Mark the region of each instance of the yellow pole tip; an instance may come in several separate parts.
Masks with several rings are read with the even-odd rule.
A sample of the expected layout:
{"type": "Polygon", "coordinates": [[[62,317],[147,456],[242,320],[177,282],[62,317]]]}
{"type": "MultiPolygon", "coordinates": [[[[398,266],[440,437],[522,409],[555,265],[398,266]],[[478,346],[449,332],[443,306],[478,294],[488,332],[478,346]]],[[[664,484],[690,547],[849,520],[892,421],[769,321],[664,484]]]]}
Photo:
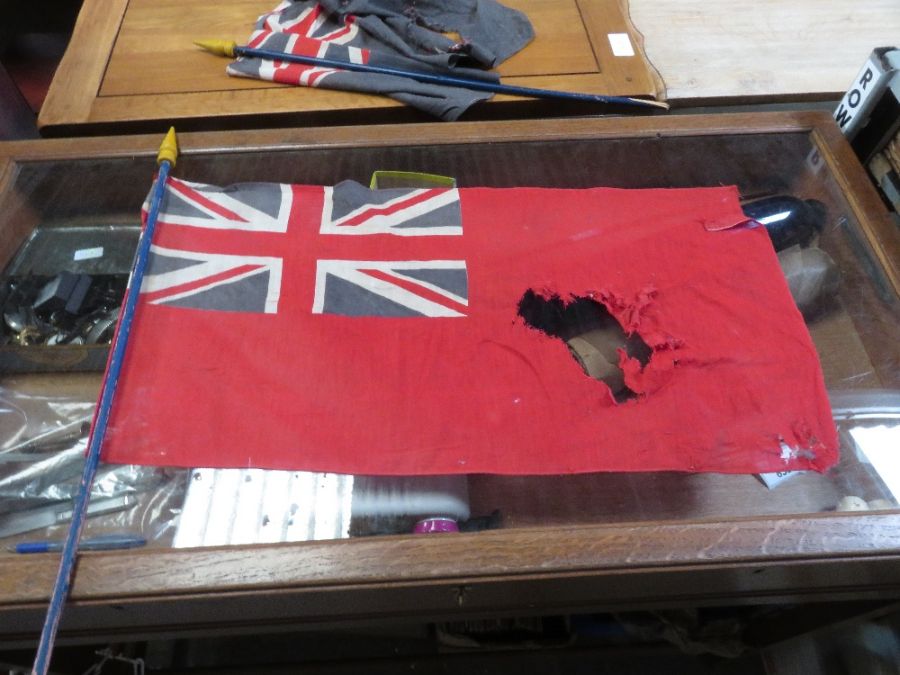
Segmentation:
{"type": "Polygon", "coordinates": [[[168,161],[174,168],[178,155],[178,146],[176,134],[174,126],[170,128],[160,146],[157,158],[157,163],[160,164],[164,161],[168,161]]]}
{"type": "Polygon", "coordinates": [[[194,44],[207,51],[220,56],[235,57],[235,52],[236,42],[218,39],[211,39],[207,40],[202,40],[194,41],[194,44]]]}

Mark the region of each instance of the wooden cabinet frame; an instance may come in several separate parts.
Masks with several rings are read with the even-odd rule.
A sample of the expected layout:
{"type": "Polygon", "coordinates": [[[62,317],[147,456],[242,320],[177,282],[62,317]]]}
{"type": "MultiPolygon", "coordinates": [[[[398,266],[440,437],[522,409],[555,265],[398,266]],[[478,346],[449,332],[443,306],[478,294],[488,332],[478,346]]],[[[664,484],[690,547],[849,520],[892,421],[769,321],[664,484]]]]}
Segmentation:
{"type": "MultiPolygon", "coordinates": [[[[391,536],[293,544],[185,550],[154,549],[81,555],[61,634],[63,640],[98,640],[107,637],[164,636],[174,632],[257,631],[288,626],[325,626],[377,619],[430,619],[488,614],[556,612],[691,605],[884,599],[900,597],[900,511],[819,514],[515,528],[447,536],[391,536]]],[[[730,134],[807,133],[852,208],[872,258],[880,266],[894,294],[900,294],[900,234],[831,118],[821,113],[776,113],[761,115],[678,116],[629,119],[592,119],[383,127],[279,130],[182,135],[181,144],[186,156],[232,151],[304,149],[389,148],[407,145],[494,144],[608,138],[661,138],[730,134]]],[[[0,556],[0,644],[28,644],[36,638],[57,566],[57,555],[0,556]]],[[[19,163],[99,158],[146,157],[148,182],[159,137],[141,136],[9,143],[0,147],[0,196],[11,187],[19,163]]]]}

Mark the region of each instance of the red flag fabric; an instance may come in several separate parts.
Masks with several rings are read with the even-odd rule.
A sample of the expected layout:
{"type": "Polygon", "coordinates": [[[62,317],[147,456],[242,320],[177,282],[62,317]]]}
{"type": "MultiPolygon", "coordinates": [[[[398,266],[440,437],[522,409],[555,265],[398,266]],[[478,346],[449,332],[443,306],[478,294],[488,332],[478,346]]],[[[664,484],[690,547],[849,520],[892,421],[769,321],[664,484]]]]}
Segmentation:
{"type": "Polygon", "coordinates": [[[836,462],[838,445],[816,352],[791,297],[765,229],[746,224],[734,188],[649,190],[489,188],[369,190],[350,181],[333,187],[249,183],[224,188],[173,180],[168,187],[104,450],[105,461],[182,466],[245,467],[398,475],[470,473],[545,474],[604,471],[680,470],[743,473],[797,469],[824,470],[836,462]],[[562,341],[528,325],[516,311],[529,290],[534,297],[589,300],[602,304],[627,332],[639,335],[652,351],[646,366],[621,351],[620,364],[633,399],[617,403],[607,385],[585,375],[562,341]]]}

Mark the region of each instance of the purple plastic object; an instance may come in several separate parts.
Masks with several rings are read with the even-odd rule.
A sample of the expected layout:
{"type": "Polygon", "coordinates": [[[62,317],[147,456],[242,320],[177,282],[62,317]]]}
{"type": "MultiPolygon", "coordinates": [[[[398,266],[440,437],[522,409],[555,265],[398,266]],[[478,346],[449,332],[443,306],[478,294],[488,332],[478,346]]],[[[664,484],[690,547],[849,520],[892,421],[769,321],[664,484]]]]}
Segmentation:
{"type": "Polygon", "coordinates": [[[448,533],[455,533],[460,531],[456,521],[452,518],[446,517],[433,517],[421,520],[416,523],[413,532],[417,534],[448,533]]]}

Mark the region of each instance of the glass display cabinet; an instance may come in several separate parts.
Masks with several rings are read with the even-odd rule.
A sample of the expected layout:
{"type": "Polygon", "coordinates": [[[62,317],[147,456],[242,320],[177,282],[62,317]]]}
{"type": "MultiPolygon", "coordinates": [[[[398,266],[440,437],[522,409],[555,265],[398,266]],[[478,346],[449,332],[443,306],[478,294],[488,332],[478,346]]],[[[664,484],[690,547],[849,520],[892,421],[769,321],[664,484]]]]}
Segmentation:
{"type": "MultiPolygon", "coordinates": [[[[778,194],[816,201],[823,219],[814,244],[832,260],[840,278],[807,323],[819,355],[841,441],[841,461],[828,472],[775,477],[665,472],[532,476],[469,475],[455,493],[476,531],[442,535],[412,534],[417,509],[383,519],[362,507],[361,492],[378,492],[375,477],[335,482],[294,487],[293,499],[314,519],[328,512],[333,524],[304,531],[292,543],[275,538],[200,537],[173,548],[192,483],[212,473],[127,467],[101,475],[100,498],[119,502],[89,519],[85,536],[127,529],[149,540],[142,549],[82,553],[60,639],[163,635],[179,630],[230,631],[250,623],[257,629],[406,617],[421,619],[507,613],[587,611],[658,606],[897,599],[900,588],[900,233],[831,118],[821,113],[774,113],[296,129],[183,134],[177,173],[191,180],[215,184],[266,181],[331,185],[349,178],[366,184],[377,169],[451,175],[459,186],[625,187],[630,188],[736,185],[747,204],[778,194]]],[[[5,282],[27,274],[53,276],[52,260],[83,264],[75,272],[125,275],[140,225],[140,208],[152,180],[158,135],[8,143],[0,147],[0,254],[5,282]],[[103,266],[84,252],[106,250],[103,266]]],[[[106,352],[101,340],[91,344],[48,344],[20,337],[5,319],[0,395],[5,409],[0,446],[0,513],[7,523],[31,509],[66,503],[67,491],[22,478],[24,451],[74,457],[97,392],[106,352]],[[34,439],[50,430],[58,444],[38,447],[34,439]]],[[[0,553],[0,633],[7,645],[35,642],[58,563],[58,554],[26,555],[0,553]]],[[[37,529],[1,530],[5,542],[58,537],[66,525],[47,522],[37,529]]],[[[201,520],[206,529],[224,504],[208,502],[201,520]]]]}

